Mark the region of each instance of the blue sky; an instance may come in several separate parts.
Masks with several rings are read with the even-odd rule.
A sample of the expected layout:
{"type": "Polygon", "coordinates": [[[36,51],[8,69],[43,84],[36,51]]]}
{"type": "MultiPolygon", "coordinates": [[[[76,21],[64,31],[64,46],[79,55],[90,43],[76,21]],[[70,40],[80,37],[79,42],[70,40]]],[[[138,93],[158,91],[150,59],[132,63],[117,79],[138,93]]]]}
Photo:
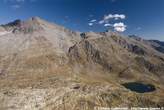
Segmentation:
{"type": "Polygon", "coordinates": [[[49,21],[62,25],[70,29],[79,31],[83,32],[90,31],[104,31],[108,29],[119,32],[126,35],[133,34],[138,35],[147,39],[155,39],[164,40],[164,0],[0,0],[0,24],[3,24],[12,21],[16,19],[20,19],[24,20],[29,18],[33,16],[38,16],[49,21]]]}

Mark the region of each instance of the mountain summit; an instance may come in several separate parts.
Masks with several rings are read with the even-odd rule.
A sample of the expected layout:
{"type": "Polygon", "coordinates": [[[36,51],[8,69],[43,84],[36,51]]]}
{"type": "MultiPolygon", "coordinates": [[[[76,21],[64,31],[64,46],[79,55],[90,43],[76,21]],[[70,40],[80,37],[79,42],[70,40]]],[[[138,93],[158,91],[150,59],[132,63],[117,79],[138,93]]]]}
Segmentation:
{"type": "Polygon", "coordinates": [[[17,20],[8,24],[0,26],[0,102],[0,109],[35,109],[37,110],[41,109],[48,110],[63,110],[67,109],[72,110],[94,110],[95,107],[132,107],[136,106],[147,107],[164,107],[164,53],[163,42],[152,40],[145,40],[135,36],[126,37],[113,32],[93,32],[81,33],[72,31],[56,24],[50,23],[37,17],[33,17],[26,21],[17,20]],[[140,83],[136,87],[141,88],[140,85],[145,85],[148,89],[143,93],[129,89],[123,85],[131,83],[132,81],[136,84],[140,83]]]}

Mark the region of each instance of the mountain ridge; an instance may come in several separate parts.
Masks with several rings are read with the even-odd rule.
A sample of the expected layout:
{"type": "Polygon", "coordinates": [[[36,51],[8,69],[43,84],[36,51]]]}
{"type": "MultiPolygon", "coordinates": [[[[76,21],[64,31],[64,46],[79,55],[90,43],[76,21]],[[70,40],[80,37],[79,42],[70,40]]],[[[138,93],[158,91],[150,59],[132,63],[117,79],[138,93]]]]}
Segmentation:
{"type": "MultiPolygon", "coordinates": [[[[64,109],[75,110],[83,108],[86,110],[94,110],[95,106],[104,107],[131,107],[135,106],[148,107],[164,107],[164,73],[164,57],[163,48],[160,50],[155,47],[163,47],[163,42],[162,44],[157,41],[151,41],[142,39],[135,36],[130,37],[126,37],[114,32],[89,32],[85,33],[75,32],[58,25],[50,23],[37,17],[24,21],[18,21],[12,24],[4,26],[9,33],[7,33],[0,35],[0,100],[1,108],[13,109],[45,109],[49,110],[53,109],[58,110],[66,110],[64,109]],[[138,82],[147,85],[153,85],[154,91],[147,93],[140,93],[132,91],[123,86],[124,83],[129,83],[132,82],[138,82]],[[19,101],[15,103],[15,98],[19,101]]],[[[0,31],[4,32],[3,27],[0,31]]]]}

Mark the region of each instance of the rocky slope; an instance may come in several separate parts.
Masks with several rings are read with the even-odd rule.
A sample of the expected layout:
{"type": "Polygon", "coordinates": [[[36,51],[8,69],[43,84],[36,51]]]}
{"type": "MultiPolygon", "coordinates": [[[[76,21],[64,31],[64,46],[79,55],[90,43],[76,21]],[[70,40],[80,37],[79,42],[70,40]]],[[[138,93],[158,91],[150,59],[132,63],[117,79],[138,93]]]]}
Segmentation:
{"type": "Polygon", "coordinates": [[[109,32],[104,32],[98,33],[92,32],[84,33],[74,32],[57,25],[48,22],[37,17],[34,17],[26,21],[17,20],[8,24],[0,26],[0,105],[1,103],[0,109],[5,110],[26,110],[33,109],[40,110],[94,110],[95,107],[160,107],[164,106],[164,52],[163,43],[159,41],[150,40],[145,40],[135,36],[123,37],[117,33],[109,32]],[[129,82],[139,82],[145,84],[150,84],[155,87],[155,91],[144,93],[135,92],[125,88],[123,84],[129,82]]]}

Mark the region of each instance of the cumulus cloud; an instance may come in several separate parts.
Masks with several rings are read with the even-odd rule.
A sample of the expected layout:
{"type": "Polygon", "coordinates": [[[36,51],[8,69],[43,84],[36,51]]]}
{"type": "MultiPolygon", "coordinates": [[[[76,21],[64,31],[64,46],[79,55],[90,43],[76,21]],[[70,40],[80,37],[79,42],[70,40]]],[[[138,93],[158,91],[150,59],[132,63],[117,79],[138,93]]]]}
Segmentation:
{"type": "Polygon", "coordinates": [[[126,31],[126,27],[128,27],[122,22],[118,22],[119,21],[117,20],[122,20],[126,19],[126,16],[123,14],[107,14],[109,15],[105,15],[102,20],[98,21],[95,19],[90,20],[88,24],[89,26],[93,26],[94,24],[98,24],[103,25],[103,26],[108,28],[112,28],[116,31],[118,32],[122,32],[126,31]],[[114,21],[117,21],[116,23],[113,24],[114,21]],[[112,25],[111,23],[112,21],[112,25]]]}
{"type": "Polygon", "coordinates": [[[89,26],[93,26],[96,22],[98,20],[95,19],[91,19],[93,20],[90,20],[88,24],[89,26]]]}
{"type": "Polygon", "coordinates": [[[93,23],[88,23],[89,26],[93,26],[93,23]]]}
{"type": "Polygon", "coordinates": [[[109,24],[109,23],[104,24],[104,27],[113,27],[115,31],[119,32],[123,32],[126,31],[126,27],[127,27],[124,23],[120,22],[120,23],[109,24]]]}
{"type": "Polygon", "coordinates": [[[126,18],[127,17],[123,14],[107,14],[109,15],[105,15],[103,19],[99,21],[99,24],[109,23],[109,21],[114,19],[115,20],[120,20],[118,19],[122,20],[126,18]]]}
{"type": "Polygon", "coordinates": [[[109,15],[105,15],[104,18],[104,20],[113,19],[117,20],[120,19],[125,19],[126,16],[123,14],[113,14],[115,15],[110,14],[109,15]]]}
{"type": "Polygon", "coordinates": [[[123,23],[121,22],[119,23],[115,23],[113,26],[115,31],[122,32],[124,32],[125,31],[127,26],[123,23]]]}
{"type": "Polygon", "coordinates": [[[114,25],[107,23],[103,25],[106,27],[110,27],[114,25]]]}
{"type": "Polygon", "coordinates": [[[98,24],[101,24],[106,23],[104,22],[106,21],[102,20],[98,22],[100,23],[98,24]]]}
{"type": "Polygon", "coordinates": [[[98,20],[94,19],[90,21],[92,23],[97,21],[98,20]]]}

